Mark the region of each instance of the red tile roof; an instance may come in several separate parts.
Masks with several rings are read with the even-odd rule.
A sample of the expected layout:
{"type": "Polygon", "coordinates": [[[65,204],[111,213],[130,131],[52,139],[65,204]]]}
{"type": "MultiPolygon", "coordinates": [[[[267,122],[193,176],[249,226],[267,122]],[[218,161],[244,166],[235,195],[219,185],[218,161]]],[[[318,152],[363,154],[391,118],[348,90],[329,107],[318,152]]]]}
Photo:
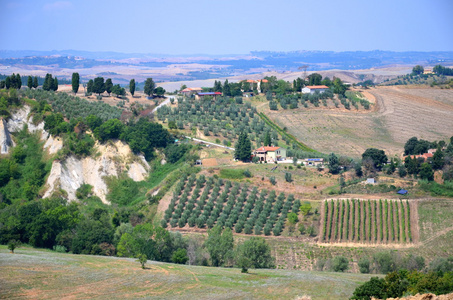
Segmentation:
{"type": "Polygon", "coordinates": [[[202,91],[204,89],[200,88],[186,88],[180,92],[191,92],[195,91],[194,92],[198,91],[202,91]]]}
{"type": "Polygon", "coordinates": [[[265,146],[261,147],[255,150],[256,152],[269,151],[276,151],[276,150],[281,148],[279,147],[272,147],[265,146]]]}

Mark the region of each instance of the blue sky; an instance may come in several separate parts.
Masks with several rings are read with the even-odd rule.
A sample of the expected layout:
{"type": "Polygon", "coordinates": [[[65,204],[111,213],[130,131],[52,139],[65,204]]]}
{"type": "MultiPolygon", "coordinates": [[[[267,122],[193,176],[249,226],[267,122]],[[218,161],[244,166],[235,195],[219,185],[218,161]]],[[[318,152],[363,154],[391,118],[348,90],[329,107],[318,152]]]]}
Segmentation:
{"type": "Polygon", "coordinates": [[[0,0],[0,50],[64,50],[111,51],[133,53],[192,54],[245,54],[255,50],[285,51],[304,50],[348,51],[364,50],[423,51],[453,51],[453,0],[362,0],[358,1],[296,0],[223,0],[147,0],[114,1],[110,0],[64,0],[60,1],[34,0],[0,0]]]}

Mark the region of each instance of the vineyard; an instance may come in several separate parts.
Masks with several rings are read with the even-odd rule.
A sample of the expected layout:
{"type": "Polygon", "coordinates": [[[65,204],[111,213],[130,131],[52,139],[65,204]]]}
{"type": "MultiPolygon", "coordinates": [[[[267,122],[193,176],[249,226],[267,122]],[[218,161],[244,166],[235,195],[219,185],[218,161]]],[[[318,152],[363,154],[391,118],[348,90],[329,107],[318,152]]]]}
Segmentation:
{"type": "Polygon", "coordinates": [[[321,224],[322,224],[322,232],[321,241],[329,243],[348,243],[352,242],[359,243],[382,244],[404,244],[413,242],[413,233],[411,227],[411,208],[408,200],[388,200],[386,199],[372,200],[346,199],[324,200],[321,224]]]}
{"type": "Polygon", "coordinates": [[[193,174],[183,177],[176,186],[173,196],[161,222],[164,228],[168,227],[211,228],[216,224],[226,228],[230,228],[237,233],[278,236],[282,233],[288,213],[293,212],[298,212],[301,204],[299,200],[295,200],[293,195],[285,196],[282,192],[277,196],[275,191],[259,190],[255,187],[251,188],[246,184],[233,183],[220,178],[206,177],[202,175],[197,177],[193,174]]]}

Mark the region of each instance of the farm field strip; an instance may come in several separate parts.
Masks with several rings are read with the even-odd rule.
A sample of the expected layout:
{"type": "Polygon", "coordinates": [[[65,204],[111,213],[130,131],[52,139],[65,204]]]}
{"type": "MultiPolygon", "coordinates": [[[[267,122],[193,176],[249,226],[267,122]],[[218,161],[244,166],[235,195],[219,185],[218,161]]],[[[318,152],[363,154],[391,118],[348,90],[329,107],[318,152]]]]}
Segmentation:
{"type": "Polygon", "coordinates": [[[324,215],[321,220],[322,232],[320,239],[321,242],[330,243],[343,243],[354,242],[372,244],[404,244],[412,242],[411,221],[408,201],[381,199],[377,200],[345,199],[332,199],[323,201],[323,207],[324,215]]]}
{"type": "Polygon", "coordinates": [[[181,228],[188,229],[192,228],[205,229],[218,225],[232,229],[237,233],[253,234],[257,235],[276,236],[280,235],[284,227],[288,213],[293,212],[299,212],[300,200],[295,200],[292,194],[287,196],[281,192],[278,196],[275,191],[259,190],[255,187],[251,188],[246,184],[232,183],[231,181],[200,175],[198,178],[194,175],[184,177],[176,186],[173,196],[161,222],[162,227],[181,228]]]}

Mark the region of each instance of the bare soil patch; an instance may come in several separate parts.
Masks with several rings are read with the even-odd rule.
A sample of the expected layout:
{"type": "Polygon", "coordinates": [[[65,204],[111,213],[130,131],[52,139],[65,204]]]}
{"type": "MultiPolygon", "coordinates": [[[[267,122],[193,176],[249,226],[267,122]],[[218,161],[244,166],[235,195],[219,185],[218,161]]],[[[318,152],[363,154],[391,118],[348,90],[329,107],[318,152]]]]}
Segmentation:
{"type": "Polygon", "coordinates": [[[209,158],[207,159],[203,159],[202,161],[202,165],[206,167],[210,167],[217,166],[218,164],[216,158],[209,158]]]}

